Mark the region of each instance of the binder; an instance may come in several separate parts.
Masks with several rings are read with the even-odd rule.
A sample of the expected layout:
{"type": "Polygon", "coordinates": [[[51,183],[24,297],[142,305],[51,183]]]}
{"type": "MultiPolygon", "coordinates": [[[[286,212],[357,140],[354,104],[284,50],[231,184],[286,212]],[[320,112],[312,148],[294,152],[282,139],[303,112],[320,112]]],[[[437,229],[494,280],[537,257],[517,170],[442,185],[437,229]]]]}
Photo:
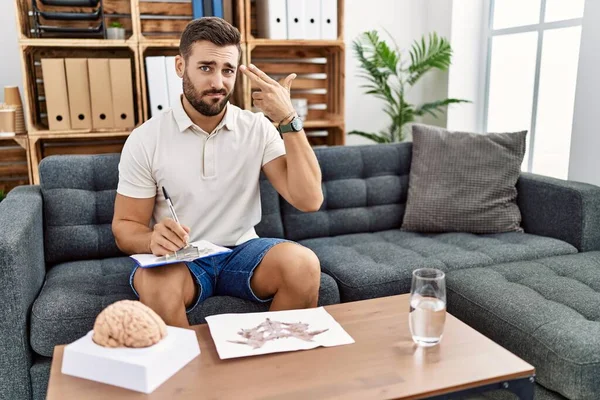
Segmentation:
{"type": "Polygon", "coordinates": [[[321,0],[304,0],[305,6],[305,39],[315,40],[316,39],[321,39],[321,0]]]}
{"type": "Polygon", "coordinates": [[[65,59],[65,68],[67,83],[67,88],[69,103],[69,111],[72,129],[92,129],[91,108],[88,73],[87,59],[82,59],[65,59]]]}
{"type": "Polygon", "coordinates": [[[108,59],[101,59],[89,58],[88,63],[92,118],[92,126],[94,129],[103,128],[114,128],[111,84],[110,72],[108,59]]]}
{"type": "Polygon", "coordinates": [[[305,31],[305,23],[306,25],[305,16],[305,0],[287,0],[287,26],[288,30],[287,39],[305,39],[306,34],[305,31]]]}
{"type": "Polygon", "coordinates": [[[221,18],[224,18],[223,5],[223,0],[212,0],[212,4],[213,16],[221,18]]]}
{"type": "Polygon", "coordinates": [[[71,129],[67,88],[64,59],[41,59],[42,72],[43,78],[49,129],[52,130],[67,130],[71,129]]]}
{"type": "Polygon", "coordinates": [[[321,38],[327,40],[336,40],[338,37],[337,4],[337,0],[321,0],[321,38]]]}
{"type": "Polygon", "coordinates": [[[112,102],[113,108],[114,126],[118,128],[130,129],[135,126],[134,111],[133,86],[133,82],[131,70],[131,60],[126,57],[121,59],[110,59],[109,64],[111,83],[112,102]]]}
{"type": "Polygon", "coordinates": [[[172,108],[176,103],[181,101],[180,97],[183,92],[182,79],[177,75],[175,67],[175,56],[165,57],[166,76],[167,80],[167,86],[169,105],[172,108]]]}
{"type": "Polygon", "coordinates": [[[213,0],[204,0],[204,15],[207,16],[213,16],[213,0]]]}
{"type": "Polygon", "coordinates": [[[223,9],[224,19],[231,24],[233,24],[233,0],[223,0],[223,9]]]}
{"type": "Polygon", "coordinates": [[[256,16],[257,20],[258,35],[262,38],[275,39],[287,39],[287,21],[286,0],[256,0],[257,14],[256,16]]]}
{"type": "Polygon", "coordinates": [[[167,84],[166,75],[165,60],[165,56],[153,56],[151,57],[146,57],[147,84],[150,104],[150,115],[156,115],[169,107],[167,84]]]}
{"type": "Polygon", "coordinates": [[[193,18],[195,19],[200,18],[204,16],[204,0],[192,0],[193,18]]]}
{"type": "Polygon", "coordinates": [[[156,256],[152,254],[137,254],[129,256],[137,263],[137,265],[143,268],[148,268],[182,262],[183,261],[194,261],[202,258],[231,253],[231,249],[219,246],[205,240],[200,240],[195,242],[189,243],[189,246],[177,251],[173,254],[169,254],[165,256],[156,256]]]}

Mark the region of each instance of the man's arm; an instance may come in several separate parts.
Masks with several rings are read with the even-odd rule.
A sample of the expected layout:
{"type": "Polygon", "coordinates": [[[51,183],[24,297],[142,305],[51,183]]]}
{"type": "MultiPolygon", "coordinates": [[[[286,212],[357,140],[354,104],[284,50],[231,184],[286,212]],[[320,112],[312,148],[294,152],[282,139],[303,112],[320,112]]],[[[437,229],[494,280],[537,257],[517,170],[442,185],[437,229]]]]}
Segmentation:
{"type": "MultiPolygon", "coordinates": [[[[282,197],[299,210],[308,212],[318,210],[323,202],[323,195],[321,185],[321,171],[316,157],[309,143],[304,130],[293,133],[287,133],[283,135],[286,152],[286,155],[277,158],[264,165],[263,170],[271,183],[282,197]]],[[[240,66],[240,68],[262,91],[253,93],[254,104],[262,110],[272,120],[282,124],[287,124],[294,118],[290,95],[291,84],[296,75],[292,74],[285,79],[282,85],[251,64],[250,67],[240,66]]]]}
{"type": "Polygon", "coordinates": [[[173,219],[168,218],[155,225],[154,230],[149,227],[156,197],[148,198],[132,198],[117,193],[115,204],[112,228],[116,243],[120,250],[127,254],[143,254],[150,253],[160,256],[176,251],[185,246],[188,239],[189,228],[179,225],[173,219]]]}
{"type": "Polygon", "coordinates": [[[323,196],[321,186],[321,172],[318,163],[305,135],[303,131],[293,134],[300,136],[301,132],[303,137],[291,137],[285,140],[286,154],[271,161],[263,167],[263,171],[273,186],[282,197],[289,203],[301,211],[308,212],[318,211],[323,201],[323,196]],[[302,143],[304,140],[306,144],[302,143]]]}

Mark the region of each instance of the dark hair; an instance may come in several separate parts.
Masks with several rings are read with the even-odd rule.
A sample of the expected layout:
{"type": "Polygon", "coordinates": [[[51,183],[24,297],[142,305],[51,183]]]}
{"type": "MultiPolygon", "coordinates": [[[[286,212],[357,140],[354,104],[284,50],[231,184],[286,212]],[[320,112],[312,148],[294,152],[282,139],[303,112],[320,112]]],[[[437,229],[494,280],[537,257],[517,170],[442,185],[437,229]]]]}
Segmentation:
{"type": "Polygon", "coordinates": [[[241,37],[239,30],[223,19],[216,17],[202,17],[189,22],[182,34],[180,40],[179,51],[182,57],[187,61],[191,51],[192,45],[196,42],[205,40],[221,47],[234,45],[238,48],[240,59],[241,57],[241,47],[240,43],[241,37]]]}

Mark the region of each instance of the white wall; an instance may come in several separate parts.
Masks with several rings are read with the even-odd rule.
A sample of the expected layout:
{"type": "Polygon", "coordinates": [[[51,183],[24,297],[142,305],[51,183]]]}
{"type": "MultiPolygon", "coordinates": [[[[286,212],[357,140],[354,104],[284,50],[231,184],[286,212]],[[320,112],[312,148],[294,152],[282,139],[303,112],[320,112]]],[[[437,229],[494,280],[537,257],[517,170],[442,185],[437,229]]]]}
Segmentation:
{"type": "Polygon", "coordinates": [[[25,102],[23,96],[22,78],[18,47],[16,20],[15,7],[14,1],[10,0],[4,0],[1,7],[0,20],[0,102],[4,102],[4,86],[10,86],[19,85],[22,101],[25,102]]]}
{"type": "MultiPolygon", "coordinates": [[[[359,71],[358,64],[352,49],[352,42],[363,32],[374,29],[391,44],[392,43],[385,32],[387,30],[401,49],[409,49],[413,41],[434,30],[439,34],[446,37],[450,36],[452,0],[370,0],[367,8],[362,0],[346,0],[345,7],[344,36],[346,44],[346,86],[345,101],[346,131],[359,130],[369,132],[376,132],[386,129],[389,117],[383,112],[383,102],[371,95],[364,95],[364,90],[359,86],[366,81],[357,77],[359,71]]],[[[408,94],[407,100],[419,104],[426,101],[442,99],[447,97],[448,74],[437,71],[423,77],[421,82],[408,94]]],[[[348,135],[346,143],[350,145],[374,143],[366,139],[353,135],[348,135]]],[[[445,117],[438,120],[426,119],[424,122],[445,126],[445,117]]]]}
{"type": "Polygon", "coordinates": [[[586,0],[582,27],[578,73],[573,120],[569,169],[569,180],[579,181],[593,184],[600,185],[600,129],[598,117],[598,110],[600,106],[600,75],[597,70],[600,63],[600,54],[597,47],[600,42],[600,2],[596,0],[586,0]]]}
{"type": "Polygon", "coordinates": [[[455,0],[452,11],[451,42],[453,50],[453,61],[449,71],[448,97],[468,100],[472,102],[449,106],[447,117],[447,129],[461,131],[480,132],[483,130],[483,121],[485,90],[485,82],[487,42],[487,30],[489,14],[490,0],[455,0]]]}

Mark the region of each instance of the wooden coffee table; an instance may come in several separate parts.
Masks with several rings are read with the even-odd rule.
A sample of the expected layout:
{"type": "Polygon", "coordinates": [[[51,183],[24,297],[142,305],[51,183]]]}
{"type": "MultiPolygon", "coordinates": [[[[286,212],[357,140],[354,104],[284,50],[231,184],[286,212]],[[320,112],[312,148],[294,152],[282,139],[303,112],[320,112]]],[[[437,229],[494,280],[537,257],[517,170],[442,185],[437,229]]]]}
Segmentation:
{"type": "Polygon", "coordinates": [[[327,306],[327,310],[355,340],[355,344],[334,347],[225,360],[219,359],[207,325],[195,326],[201,350],[200,355],[149,395],[61,374],[63,346],[55,347],[48,390],[48,399],[179,399],[209,398],[214,399],[254,398],[269,399],[311,399],[334,398],[355,399],[426,398],[446,399],[448,394],[469,393],[504,388],[513,391],[522,399],[533,399],[534,367],[530,365],[452,316],[448,314],[443,339],[439,345],[431,348],[419,348],[412,342],[408,325],[408,294],[370,300],[327,306]]]}

